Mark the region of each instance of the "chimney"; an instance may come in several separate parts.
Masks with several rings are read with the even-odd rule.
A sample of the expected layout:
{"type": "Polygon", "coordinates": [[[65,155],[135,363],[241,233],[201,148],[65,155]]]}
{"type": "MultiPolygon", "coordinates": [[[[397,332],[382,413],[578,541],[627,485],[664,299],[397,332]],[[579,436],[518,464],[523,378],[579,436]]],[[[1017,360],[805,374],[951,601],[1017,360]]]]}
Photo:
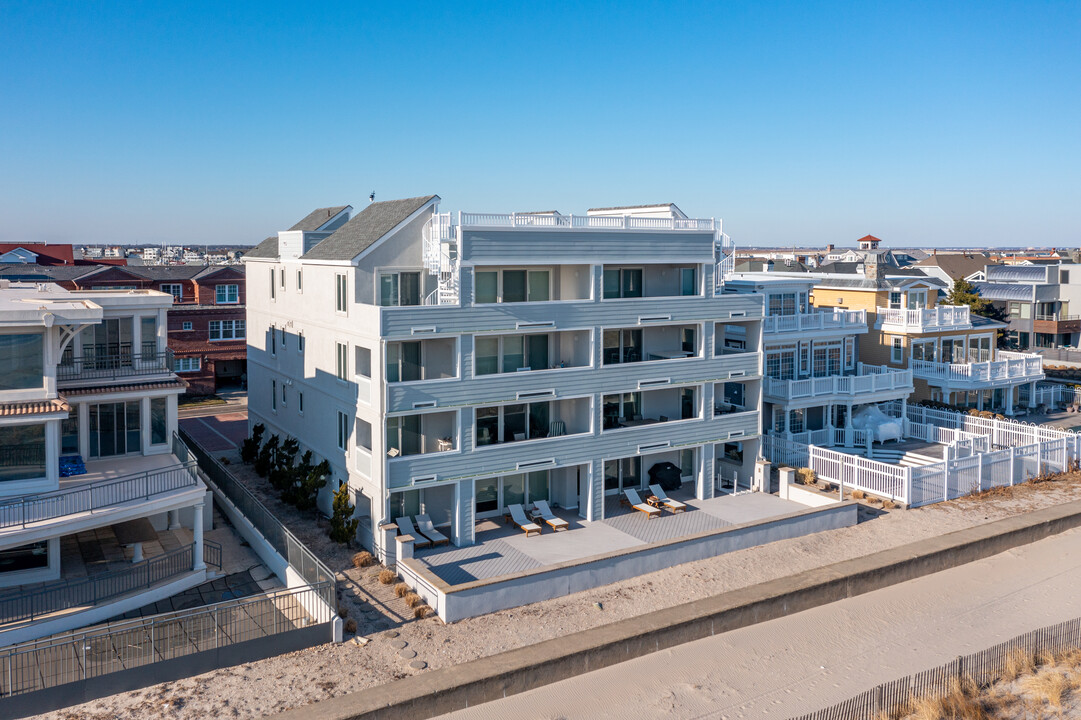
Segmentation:
{"type": "Polygon", "coordinates": [[[832,253],[834,249],[834,245],[832,244],[827,244],[826,248],[826,252],[828,253],[832,253]]]}
{"type": "Polygon", "coordinates": [[[933,256],[937,256],[937,248],[933,248],[932,254],[933,256]]]}
{"type": "Polygon", "coordinates": [[[882,281],[885,277],[885,272],[886,268],[884,264],[879,263],[877,257],[870,253],[864,258],[863,269],[863,273],[866,278],[877,281],[882,281]]]}

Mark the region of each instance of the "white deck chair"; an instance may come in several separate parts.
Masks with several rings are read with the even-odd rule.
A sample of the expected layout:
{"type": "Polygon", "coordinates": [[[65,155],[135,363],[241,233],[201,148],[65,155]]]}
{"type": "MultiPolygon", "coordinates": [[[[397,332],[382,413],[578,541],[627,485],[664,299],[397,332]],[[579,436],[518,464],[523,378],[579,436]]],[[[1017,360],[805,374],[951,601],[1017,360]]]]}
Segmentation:
{"type": "Polygon", "coordinates": [[[651,484],[649,487],[650,491],[661,501],[664,506],[672,512],[684,512],[687,508],[686,504],[668,497],[661,486],[657,484],[651,484]]]}
{"type": "Polygon", "coordinates": [[[409,535],[413,537],[415,547],[420,548],[431,546],[431,541],[422,534],[416,530],[409,516],[401,516],[395,521],[401,534],[405,535],[409,535]]]}
{"type": "Polygon", "coordinates": [[[449,544],[449,539],[435,528],[433,523],[428,514],[420,514],[415,516],[417,528],[432,542],[433,547],[443,544],[449,544]]]}
{"type": "Polygon", "coordinates": [[[633,509],[637,510],[646,514],[648,519],[652,519],[661,515],[661,510],[653,507],[642,501],[640,497],[635,489],[626,489],[624,492],[633,509]]]}
{"type": "Polygon", "coordinates": [[[542,519],[551,527],[556,531],[569,529],[568,522],[554,515],[546,500],[538,500],[534,503],[542,519]]]}
{"type": "Polygon", "coordinates": [[[532,522],[526,517],[524,509],[521,504],[513,504],[508,507],[513,523],[525,532],[527,537],[532,533],[541,534],[542,527],[532,522]]]}

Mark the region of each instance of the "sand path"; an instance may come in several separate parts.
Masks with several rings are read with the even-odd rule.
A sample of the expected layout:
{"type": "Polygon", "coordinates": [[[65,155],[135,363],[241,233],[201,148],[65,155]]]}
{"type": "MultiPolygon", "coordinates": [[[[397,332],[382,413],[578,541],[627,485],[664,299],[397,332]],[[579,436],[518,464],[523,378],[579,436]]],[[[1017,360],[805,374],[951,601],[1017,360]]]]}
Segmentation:
{"type": "Polygon", "coordinates": [[[691,643],[519,695],[445,716],[449,720],[474,720],[515,717],[548,718],[786,718],[828,706],[884,682],[932,667],[1031,630],[1081,616],[1081,529],[1076,529],[990,558],[798,614],[691,643]]]}

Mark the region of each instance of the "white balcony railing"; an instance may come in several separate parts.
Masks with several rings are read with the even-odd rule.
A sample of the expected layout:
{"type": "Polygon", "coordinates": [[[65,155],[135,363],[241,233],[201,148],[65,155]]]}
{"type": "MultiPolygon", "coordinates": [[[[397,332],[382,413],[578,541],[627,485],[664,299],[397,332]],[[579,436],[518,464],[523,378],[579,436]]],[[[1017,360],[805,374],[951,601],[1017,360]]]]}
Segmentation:
{"type": "Polygon", "coordinates": [[[910,367],[915,377],[930,380],[941,380],[970,383],[1037,380],[1043,378],[1042,356],[1035,354],[1005,351],[997,351],[998,359],[993,361],[966,363],[951,363],[914,360],[910,361],[910,367]]]}
{"type": "Polygon", "coordinates": [[[578,228],[609,229],[675,230],[698,231],[714,231],[719,229],[719,225],[713,218],[705,219],[663,218],[625,216],[584,216],[549,214],[516,214],[469,213],[463,212],[459,214],[459,224],[463,226],[496,227],[578,228]]]}
{"type": "Polygon", "coordinates": [[[966,306],[937,306],[933,308],[913,309],[893,309],[878,307],[876,311],[882,328],[888,326],[890,330],[905,332],[923,332],[946,329],[956,329],[971,326],[970,308],[966,306]]]}
{"type": "MultiPolygon", "coordinates": [[[[833,396],[848,396],[852,397],[886,391],[913,390],[912,380],[913,374],[910,370],[900,370],[882,366],[870,366],[859,363],[857,375],[845,376],[840,375],[792,380],[766,379],[764,390],[765,396],[787,400],[794,400],[833,396]]],[[[875,398],[866,398],[866,402],[876,402],[875,398]]]]}
{"type": "Polygon", "coordinates": [[[800,314],[768,316],[763,319],[763,332],[767,334],[774,333],[799,332],[814,330],[836,329],[840,330],[851,329],[866,329],[866,310],[846,310],[834,309],[800,314]]]}

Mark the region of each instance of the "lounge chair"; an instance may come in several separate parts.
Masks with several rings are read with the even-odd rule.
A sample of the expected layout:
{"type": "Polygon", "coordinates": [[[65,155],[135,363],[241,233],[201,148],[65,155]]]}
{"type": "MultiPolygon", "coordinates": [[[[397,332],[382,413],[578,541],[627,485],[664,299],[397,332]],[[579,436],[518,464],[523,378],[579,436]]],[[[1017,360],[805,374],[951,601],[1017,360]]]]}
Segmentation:
{"type": "Polygon", "coordinates": [[[648,519],[659,517],[662,513],[660,509],[652,507],[646,503],[642,501],[635,489],[626,489],[625,492],[626,497],[632,508],[646,514],[648,519]]]}
{"type": "Polygon", "coordinates": [[[513,523],[525,532],[527,537],[532,533],[541,534],[542,528],[528,519],[525,514],[524,507],[520,504],[513,504],[508,506],[513,523]]]}
{"type": "Polygon", "coordinates": [[[657,484],[652,484],[648,487],[655,497],[659,499],[664,506],[673,513],[686,511],[687,505],[679,501],[669,498],[661,486],[657,484]]]}
{"type": "Polygon", "coordinates": [[[534,502],[536,509],[542,519],[551,527],[556,531],[569,529],[568,522],[554,515],[546,500],[538,500],[534,502]]]}
{"type": "Polygon", "coordinates": [[[420,514],[415,517],[417,527],[432,543],[433,547],[443,544],[449,544],[449,539],[435,528],[431,519],[427,514],[420,514]]]}
{"type": "Polygon", "coordinates": [[[414,539],[414,547],[419,548],[427,547],[432,544],[430,540],[416,530],[409,516],[401,516],[395,521],[401,534],[406,535],[411,535],[414,539]]]}

